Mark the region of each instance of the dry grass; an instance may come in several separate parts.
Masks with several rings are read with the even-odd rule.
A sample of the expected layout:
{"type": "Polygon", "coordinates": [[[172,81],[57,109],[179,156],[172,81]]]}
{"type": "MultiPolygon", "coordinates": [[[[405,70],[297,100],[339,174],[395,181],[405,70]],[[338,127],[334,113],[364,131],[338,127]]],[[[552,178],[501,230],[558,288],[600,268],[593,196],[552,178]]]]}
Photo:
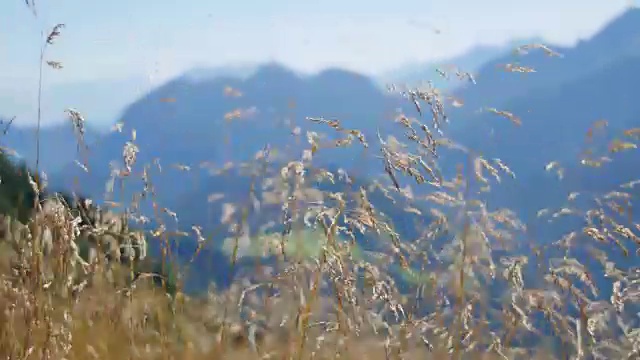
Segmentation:
{"type": "MultiPolygon", "coordinates": [[[[171,294],[151,283],[151,273],[128,282],[129,266],[99,257],[83,265],[73,247],[101,224],[76,223],[70,209],[54,215],[38,202],[27,235],[2,240],[0,270],[0,356],[9,359],[283,359],[554,359],[637,358],[640,347],[640,329],[631,314],[638,297],[636,269],[620,269],[606,257],[613,246],[633,254],[639,240],[640,225],[627,216],[632,196],[628,186],[603,194],[593,194],[589,207],[579,208],[571,195],[565,208],[546,210],[552,220],[568,216],[580,216],[585,225],[539,251],[553,258],[542,261],[529,253],[498,257],[494,249],[509,250],[527,235],[527,227],[509,209],[494,209],[485,203],[489,191],[516,176],[501,159],[486,159],[446,137],[446,101],[433,88],[400,91],[416,107],[418,118],[403,114],[394,119],[407,136],[406,141],[378,134],[377,142],[335,120],[308,118],[301,126],[315,126],[316,131],[295,129],[293,135],[309,142],[302,154],[274,153],[265,148],[249,163],[225,165],[219,172],[234,168],[255,180],[245,200],[238,202],[216,195],[224,211],[219,223],[232,235],[226,244],[235,264],[238,255],[263,246],[278,258],[277,265],[269,264],[269,272],[238,276],[229,290],[219,291],[212,287],[205,296],[193,297],[181,293],[171,294]],[[318,182],[343,182],[348,173],[333,173],[313,166],[314,154],[326,147],[360,146],[380,153],[381,178],[367,188],[348,188],[338,193],[322,191],[313,185],[318,182]],[[434,220],[421,226],[418,239],[404,239],[371,199],[377,192],[402,211],[434,220]],[[322,234],[313,249],[294,253],[284,242],[293,242],[312,227],[322,234]],[[572,254],[578,239],[603,264],[602,268],[588,269],[572,254]],[[362,256],[354,254],[355,235],[367,235],[382,250],[362,256]],[[248,236],[248,218],[259,213],[264,221],[263,232],[281,231],[281,236],[248,236]],[[440,152],[461,150],[468,162],[451,167],[438,161],[440,152]],[[593,279],[595,272],[607,272],[612,299],[602,296],[593,279]],[[409,284],[409,291],[397,287],[398,275],[391,267],[396,264],[409,284]],[[536,264],[541,272],[538,283],[529,283],[528,276],[536,264]],[[47,228],[55,235],[49,249],[43,236],[47,228]],[[428,188],[427,192],[417,193],[407,184],[428,188]],[[250,244],[268,238],[270,244],[250,244]],[[455,168],[455,176],[445,176],[455,168]],[[497,295],[489,285],[501,290],[497,295]]],[[[205,243],[201,228],[175,228],[177,215],[156,203],[149,186],[141,190],[170,221],[158,216],[159,227],[148,235],[148,241],[167,241],[169,234],[188,233],[205,243]]],[[[132,137],[123,150],[123,168],[113,172],[114,179],[143,175],[146,182],[158,164],[137,164],[136,130],[131,129],[132,137]]],[[[621,134],[630,142],[616,142],[610,153],[636,150],[634,129],[621,134]]],[[[597,166],[614,155],[592,153],[581,161],[583,166],[597,166]]],[[[78,111],[68,110],[81,144],[84,120],[78,111]]],[[[44,50],[64,29],[58,25],[45,40],[41,62],[46,62],[44,50]]],[[[495,109],[491,111],[519,125],[521,120],[514,114],[495,109]]],[[[47,61],[56,71],[62,67],[59,63],[47,61]]],[[[39,194],[45,184],[32,184],[39,194]]]]}

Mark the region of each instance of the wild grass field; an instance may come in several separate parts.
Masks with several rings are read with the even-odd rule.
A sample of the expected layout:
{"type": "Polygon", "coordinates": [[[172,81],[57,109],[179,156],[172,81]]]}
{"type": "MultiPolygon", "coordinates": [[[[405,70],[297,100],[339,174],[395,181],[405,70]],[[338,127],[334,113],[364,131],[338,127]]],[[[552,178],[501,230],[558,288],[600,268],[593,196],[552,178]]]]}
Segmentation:
{"type": "MultiPolygon", "coordinates": [[[[67,188],[62,194],[47,188],[46,177],[38,169],[14,162],[5,146],[0,159],[0,260],[0,355],[7,359],[601,359],[640,359],[640,323],[637,315],[640,298],[640,269],[635,265],[640,237],[640,225],[633,213],[636,181],[617,185],[604,192],[569,192],[560,202],[565,206],[541,209],[537,215],[549,228],[569,217],[571,226],[560,239],[537,239],[514,210],[494,206],[490,200],[493,189],[520,179],[503,160],[478,153],[449,137],[448,108],[463,106],[432,87],[407,88],[397,85],[391,90],[416,109],[411,113],[398,113],[388,119],[399,132],[394,136],[377,131],[373,138],[337,119],[305,117],[318,131],[291,130],[291,142],[305,145],[301,154],[280,143],[266,146],[247,162],[217,164],[211,173],[231,172],[249,184],[240,201],[227,200],[224,187],[204,197],[220,208],[215,231],[206,231],[200,224],[180,223],[180,215],[156,201],[153,171],[160,171],[160,162],[138,163],[138,136],[146,129],[133,129],[121,153],[122,166],[114,169],[106,190],[112,195],[137,180],[142,185],[130,203],[116,204],[113,196],[98,205],[67,188]],[[190,261],[178,261],[169,243],[185,241],[194,244],[193,259],[204,254],[209,242],[219,243],[230,264],[228,287],[212,285],[198,294],[183,291],[186,274],[203,272],[190,261]],[[356,179],[343,169],[336,171],[317,166],[313,160],[324,151],[336,154],[348,147],[358,147],[369,153],[379,176],[368,180],[356,179]],[[409,231],[392,221],[391,211],[415,227],[409,231]],[[160,256],[149,254],[151,246],[160,249],[160,256]],[[154,211],[145,214],[143,203],[154,211]]],[[[601,173],[622,154],[637,152],[640,128],[610,130],[607,120],[598,120],[589,129],[573,129],[584,134],[583,152],[573,165],[601,173]]],[[[48,58],[47,52],[64,33],[64,25],[55,26],[42,41],[41,72],[60,71],[63,65],[48,58]]],[[[67,113],[78,142],[78,166],[89,155],[83,141],[85,121],[81,113],[70,108],[67,113]]],[[[516,113],[487,107],[500,126],[518,129],[523,123],[516,113]]],[[[566,175],[563,164],[551,160],[542,171],[561,180],[566,175]]],[[[553,57],[559,54],[540,43],[520,47],[553,57]]],[[[239,108],[225,116],[229,123],[244,115],[239,108]]],[[[228,97],[241,97],[243,89],[226,88],[228,97]]],[[[524,67],[512,66],[505,72],[528,72],[524,67]]],[[[459,72],[459,78],[472,81],[470,74],[459,72]]]]}

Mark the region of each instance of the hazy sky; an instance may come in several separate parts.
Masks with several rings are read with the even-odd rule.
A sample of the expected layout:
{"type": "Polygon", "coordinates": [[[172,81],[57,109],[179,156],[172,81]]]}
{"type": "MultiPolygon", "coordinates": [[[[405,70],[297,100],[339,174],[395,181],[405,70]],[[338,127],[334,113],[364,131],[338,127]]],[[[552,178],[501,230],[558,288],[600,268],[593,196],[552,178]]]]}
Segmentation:
{"type": "Polygon", "coordinates": [[[24,0],[2,0],[0,7],[0,63],[4,76],[15,78],[33,78],[37,69],[40,31],[60,22],[67,24],[58,43],[51,49],[49,57],[65,64],[65,70],[48,81],[72,81],[140,75],[167,78],[195,66],[218,65],[236,62],[276,60],[303,71],[313,71],[323,67],[335,65],[370,73],[382,71],[406,62],[451,56],[477,43],[498,44],[514,38],[540,35],[552,42],[566,44],[590,35],[630,4],[629,0],[543,0],[529,1],[507,0],[321,0],[74,0],[36,0],[39,18],[35,18],[24,5],[24,0]]]}
{"type": "Polygon", "coordinates": [[[379,73],[406,63],[450,57],[478,44],[501,44],[513,39],[541,36],[551,43],[566,45],[591,35],[632,3],[627,0],[319,0],[35,0],[38,14],[35,18],[22,0],[0,0],[0,115],[17,116],[19,124],[34,123],[36,118],[37,83],[39,47],[42,43],[41,32],[47,32],[57,23],[65,23],[61,38],[49,50],[47,59],[63,62],[64,70],[45,72],[44,122],[59,121],[65,108],[72,106],[84,110],[98,123],[111,123],[122,108],[153,86],[194,67],[277,61],[300,71],[313,72],[326,67],[337,66],[370,74],[379,73]],[[83,86],[67,85],[82,82],[83,86]]]}

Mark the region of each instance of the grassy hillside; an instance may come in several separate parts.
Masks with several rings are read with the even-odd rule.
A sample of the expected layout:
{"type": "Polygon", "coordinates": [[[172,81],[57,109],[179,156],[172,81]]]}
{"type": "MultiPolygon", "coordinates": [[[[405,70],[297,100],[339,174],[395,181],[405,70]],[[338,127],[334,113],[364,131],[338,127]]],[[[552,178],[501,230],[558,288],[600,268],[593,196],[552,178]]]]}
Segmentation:
{"type": "MultiPolygon", "coordinates": [[[[628,93],[640,70],[627,51],[597,67],[592,58],[561,81],[546,83],[555,91],[524,90],[503,101],[519,113],[531,106],[542,114],[539,121],[520,113],[522,125],[508,114],[492,111],[503,123],[494,126],[501,142],[483,137],[484,124],[470,125],[466,132],[447,123],[451,103],[433,88],[402,91],[406,106],[380,127],[366,118],[385,115],[384,97],[363,76],[335,69],[304,80],[277,66],[267,65],[245,80],[220,78],[195,85],[181,78],[166,84],[129,108],[135,128],[103,138],[93,168],[104,166],[89,185],[94,195],[105,192],[108,198],[95,200],[121,214],[151,242],[152,255],[145,262],[114,260],[102,245],[116,230],[97,230],[98,221],[80,222],[58,210],[32,209],[33,196],[25,169],[0,156],[0,212],[18,217],[30,229],[3,227],[0,293],[0,354],[10,359],[421,359],[632,359],[638,357],[640,224],[632,206],[637,198],[639,123],[633,116],[635,103],[628,93]],[[231,109],[260,101],[259,108],[281,110],[291,96],[299,96],[300,114],[286,113],[284,118],[298,118],[299,128],[264,115],[246,123],[235,111],[225,118],[228,102],[231,109]],[[83,225],[97,245],[95,258],[84,265],[74,256],[83,225]],[[326,103],[332,115],[350,117],[351,121],[317,117],[326,103]],[[46,250],[45,229],[51,229],[52,249],[46,250]],[[190,293],[194,277],[201,292],[190,293]],[[122,159],[110,167],[106,163],[111,157],[122,159]],[[234,137],[225,146],[223,131],[234,137]],[[224,117],[209,124],[211,114],[224,117]],[[571,154],[579,140],[584,147],[571,154]],[[585,119],[592,115],[609,119],[585,119]]],[[[639,13],[632,11],[604,30],[606,49],[623,49],[610,35],[621,36],[639,13]]],[[[509,79],[508,88],[486,94],[490,101],[517,85],[509,79]]],[[[590,56],[593,48],[582,44],[572,53],[590,56]]],[[[603,40],[598,34],[589,45],[603,40]]]]}

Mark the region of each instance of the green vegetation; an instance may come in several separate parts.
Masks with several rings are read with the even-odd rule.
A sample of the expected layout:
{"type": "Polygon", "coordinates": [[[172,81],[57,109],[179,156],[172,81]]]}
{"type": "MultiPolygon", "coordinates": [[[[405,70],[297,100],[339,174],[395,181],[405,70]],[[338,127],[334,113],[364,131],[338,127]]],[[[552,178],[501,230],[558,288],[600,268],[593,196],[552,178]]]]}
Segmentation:
{"type": "Polygon", "coordinates": [[[6,214],[19,219],[24,223],[30,218],[35,198],[35,194],[29,180],[29,173],[26,164],[15,164],[4,154],[0,154],[0,214],[6,214]]]}

